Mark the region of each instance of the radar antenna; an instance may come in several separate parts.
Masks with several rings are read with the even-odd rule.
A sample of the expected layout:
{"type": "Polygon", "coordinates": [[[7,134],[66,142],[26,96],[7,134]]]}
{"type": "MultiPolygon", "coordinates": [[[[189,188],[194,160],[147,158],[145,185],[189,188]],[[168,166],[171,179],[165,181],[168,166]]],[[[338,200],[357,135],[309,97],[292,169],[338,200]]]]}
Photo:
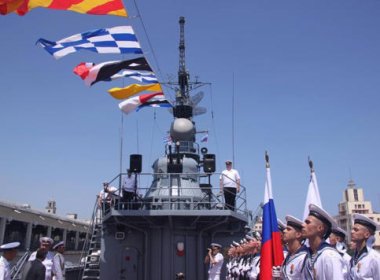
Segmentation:
{"type": "Polygon", "coordinates": [[[176,99],[177,104],[182,105],[188,105],[189,97],[189,74],[186,70],[185,59],[185,40],[184,31],[185,19],[184,17],[180,17],[179,21],[180,27],[180,31],[179,54],[179,64],[178,77],[179,91],[177,92],[176,99]]]}

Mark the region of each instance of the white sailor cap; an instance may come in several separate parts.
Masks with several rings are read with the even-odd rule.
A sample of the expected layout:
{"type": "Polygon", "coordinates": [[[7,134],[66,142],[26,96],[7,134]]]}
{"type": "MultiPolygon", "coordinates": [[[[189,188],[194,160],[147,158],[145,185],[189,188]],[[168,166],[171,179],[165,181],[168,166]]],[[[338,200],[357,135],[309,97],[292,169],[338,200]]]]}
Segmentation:
{"type": "Polygon", "coordinates": [[[309,215],[315,217],[328,227],[328,229],[324,238],[327,238],[330,234],[332,229],[337,227],[337,223],[335,221],[325,210],[318,206],[314,204],[310,204],[309,207],[309,215]]]}
{"type": "Polygon", "coordinates": [[[380,228],[379,224],[378,224],[374,221],[368,217],[361,214],[353,214],[354,225],[355,223],[360,224],[370,229],[375,232],[377,230],[380,228]]]}
{"type": "Polygon", "coordinates": [[[278,220],[277,218],[278,228],[280,231],[284,231],[286,227],[286,224],[279,219],[278,220]]]}
{"type": "Polygon", "coordinates": [[[257,239],[259,242],[262,238],[260,232],[256,231],[253,231],[252,233],[253,237],[257,239]]]}
{"type": "Polygon", "coordinates": [[[20,242],[10,242],[12,243],[7,243],[0,246],[0,250],[4,251],[9,250],[15,249],[16,248],[20,246],[20,242]]]}
{"type": "Polygon", "coordinates": [[[245,235],[245,239],[248,241],[255,240],[255,238],[249,235],[245,235]]]}
{"type": "Polygon", "coordinates": [[[226,159],[225,164],[232,164],[232,161],[231,160],[227,160],[226,159]]]}
{"type": "Polygon", "coordinates": [[[48,237],[42,237],[39,239],[40,243],[45,242],[49,242],[51,244],[55,243],[54,242],[52,238],[48,237]]]}
{"type": "Polygon", "coordinates": [[[299,231],[302,230],[303,221],[302,223],[302,221],[298,219],[293,216],[289,215],[288,214],[285,218],[286,222],[287,222],[287,226],[288,226],[292,227],[299,231]]]}
{"type": "Polygon", "coordinates": [[[244,237],[240,242],[240,244],[243,244],[247,242],[247,241],[244,237]]]}
{"type": "Polygon", "coordinates": [[[221,245],[217,243],[211,243],[210,245],[211,247],[215,247],[222,248],[222,245],[221,245]]]}
{"type": "Polygon", "coordinates": [[[53,250],[54,250],[61,246],[64,246],[65,242],[64,244],[64,241],[61,241],[59,242],[53,246],[53,250]]]}
{"type": "Polygon", "coordinates": [[[347,232],[342,229],[343,228],[337,227],[332,229],[332,233],[333,233],[338,236],[339,236],[343,239],[345,239],[347,235],[347,232]]]}
{"type": "Polygon", "coordinates": [[[241,245],[237,242],[235,241],[234,240],[232,244],[236,247],[239,247],[241,245]]]}

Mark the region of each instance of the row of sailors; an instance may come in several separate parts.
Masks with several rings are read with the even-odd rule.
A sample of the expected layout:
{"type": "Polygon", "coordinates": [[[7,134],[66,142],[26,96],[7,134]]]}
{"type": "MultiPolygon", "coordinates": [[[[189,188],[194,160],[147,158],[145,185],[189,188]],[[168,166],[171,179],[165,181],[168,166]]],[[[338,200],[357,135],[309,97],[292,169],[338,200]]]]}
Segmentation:
{"type": "MultiPolygon", "coordinates": [[[[63,254],[65,250],[65,246],[63,241],[58,242],[53,246],[54,241],[49,237],[40,237],[40,247],[36,252],[32,252],[22,271],[22,280],[30,280],[34,279],[49,280],[65,280],[65,260],[63,254]],[[52,248],[55,252],[51,251],[52,248]]],[[[0,259],[0,280],[11,280],[11,267],[10,263],[17,257],[17,249],[20,245],[20,242],[11,242],[0,246],[0,251],[4,252],[0,259]]]]}
{"type": "MultiPolygon", "coordinates": [[[[309,207],[309,215],[304,222],[290,215],[286,216],[286,224],[279,221],[279,228],[284,246],[284,260],[281,266],[273,267],[272,274],[273,279],[341,280],[352,279],[380,280],[380,254],[372,249],[375,231],[379,229],[378,224],[364,215],[358,214],[353,215],[354,224],[352,229],[350,246],[354,253],[352,257],[347,254],[344,242],[347,233],[337,226],[333,218],[323,209],[311,203],[309,207]]],[[[227,271],[227,280],[260,279],[260,257],[261,239],[259,234],[253,232],[253,236],[248,235],[239,243],[233,241],[228,251],[229,260],[226,265],[227,271]]]]}

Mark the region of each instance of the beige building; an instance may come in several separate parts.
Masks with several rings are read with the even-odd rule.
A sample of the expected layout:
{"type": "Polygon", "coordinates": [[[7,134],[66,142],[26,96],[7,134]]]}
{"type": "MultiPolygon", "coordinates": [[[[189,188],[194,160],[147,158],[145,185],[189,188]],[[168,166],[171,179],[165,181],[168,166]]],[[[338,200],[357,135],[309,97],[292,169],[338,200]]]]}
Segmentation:
{"type": "MultiPolygon", "coordinates": [[[[352,214],[357,213],[365,215],[376,222],[380,224],[380,213],[375,213],[372,208],[372,204],[371,201],[366,201],[364,197],[364,193],[362,188],[357,187],[354,181],[350,180],[346,188],[343,193],[343,201],[339,203],[338,208],[339,214],[335,218],[341,228],[348,232],[348,236],[347,241],[350,240],[352,224],[352,214]]],[[[375,235],[376,240],[375,243],[375,247],[378,251],[380,248],[380,231],[377,231],[375,235]]]]}

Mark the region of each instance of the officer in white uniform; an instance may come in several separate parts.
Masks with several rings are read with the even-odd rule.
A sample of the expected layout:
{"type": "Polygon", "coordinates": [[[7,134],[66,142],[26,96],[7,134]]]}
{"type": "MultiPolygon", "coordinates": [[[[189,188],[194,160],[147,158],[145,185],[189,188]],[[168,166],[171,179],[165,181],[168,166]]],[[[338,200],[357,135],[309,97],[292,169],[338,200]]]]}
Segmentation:
{"type": "Polygon", "coordinates": [[[314,204],[309,204],[309,214],[303,224],[302,233],[302,237],[308,240],[309,244],[308,250],[302,269],[303,279],[334,280],[344,280],[343,271],[344,265],[343,260],[338,251],[325,241],[330,235],[332,228],[336,228],[337,224],[334,220],[326,211],[314,204]]]}
{"type": "MultiPolygon", "coordinates": [[[[43,263],[46,269],[45,280],[52,280],[53,275],[55,275],[56,271],[56,269],[53,262],[54,254],[52,251],[50,251],[53,241],[50,237],[41,237],[39,241],[40,241],[40,248],[47,251],[47,253],[46,257],[42,263],[43,263]]],[[[36,254],[37,250],[30,255],[30,256],[28,261],[32,261],[36,259],[36,254]]]]}
{"type": "Polygon", "coordinates": [[[338,253],[339,252],[343,259],[344,263],[344,278],[348,280],[350,279],[349,274],[351,256],[347,253],[347,247],[345,243],[345,241],[347,234],[342,228],[338,227],[334,229],[332,229],[332,233],[330,234],[329,241],[330,245],[337,249],[338,253]]]}
{"type": "MultiPolygon", "coordinates": [[[[304,239],[302,236],[302,221],[288,214],[285,219],[287,223],[283,233],[283,242],[287,245],[288,253],[285,259],[281,268],[281,273],[277,279],[303,279],[301,271],[305,258],[307,254],[307,248],[303,244],[304,239]]],[[[272,275],[277,276],[278,275],[272,275]]]]}
{"type": "Polygon", "coordinates": [[[4,252],[3,253],[3,254],[0,258],[0,280],[11,280],[11,276],[10,271],[11,273],[10,263],[17,255],[17,249],[20,245],[20,242],[14,242],[10,243],[4,244],[0,246],[0,251],[4,252]]]}
{"type": "Polygon", "coordinates": [[[64,241],[59,242],[53,246],[53,250],[57,251],[56,252],[53,259],[54,266],[56,269],[55,275],[53,276],[53,280],[64,280],[65,278],[65,259],[63,255],[63,254],[65,250],[65,246],[64,241]]]}
{"type": "Polygon", "coordinates": [[[370,237],[374,235],[377,229],[379,229],[379,225],[369,218],[363,215],[359,214],[353,214],[353,227],[351,233],[351,239],[355,244],[356,249],[354,254],[350,262],[350,277],[355,280],[357,279],[376,280],[380,279],[380,254],[367,245],[367,241],[370,237]]]}

